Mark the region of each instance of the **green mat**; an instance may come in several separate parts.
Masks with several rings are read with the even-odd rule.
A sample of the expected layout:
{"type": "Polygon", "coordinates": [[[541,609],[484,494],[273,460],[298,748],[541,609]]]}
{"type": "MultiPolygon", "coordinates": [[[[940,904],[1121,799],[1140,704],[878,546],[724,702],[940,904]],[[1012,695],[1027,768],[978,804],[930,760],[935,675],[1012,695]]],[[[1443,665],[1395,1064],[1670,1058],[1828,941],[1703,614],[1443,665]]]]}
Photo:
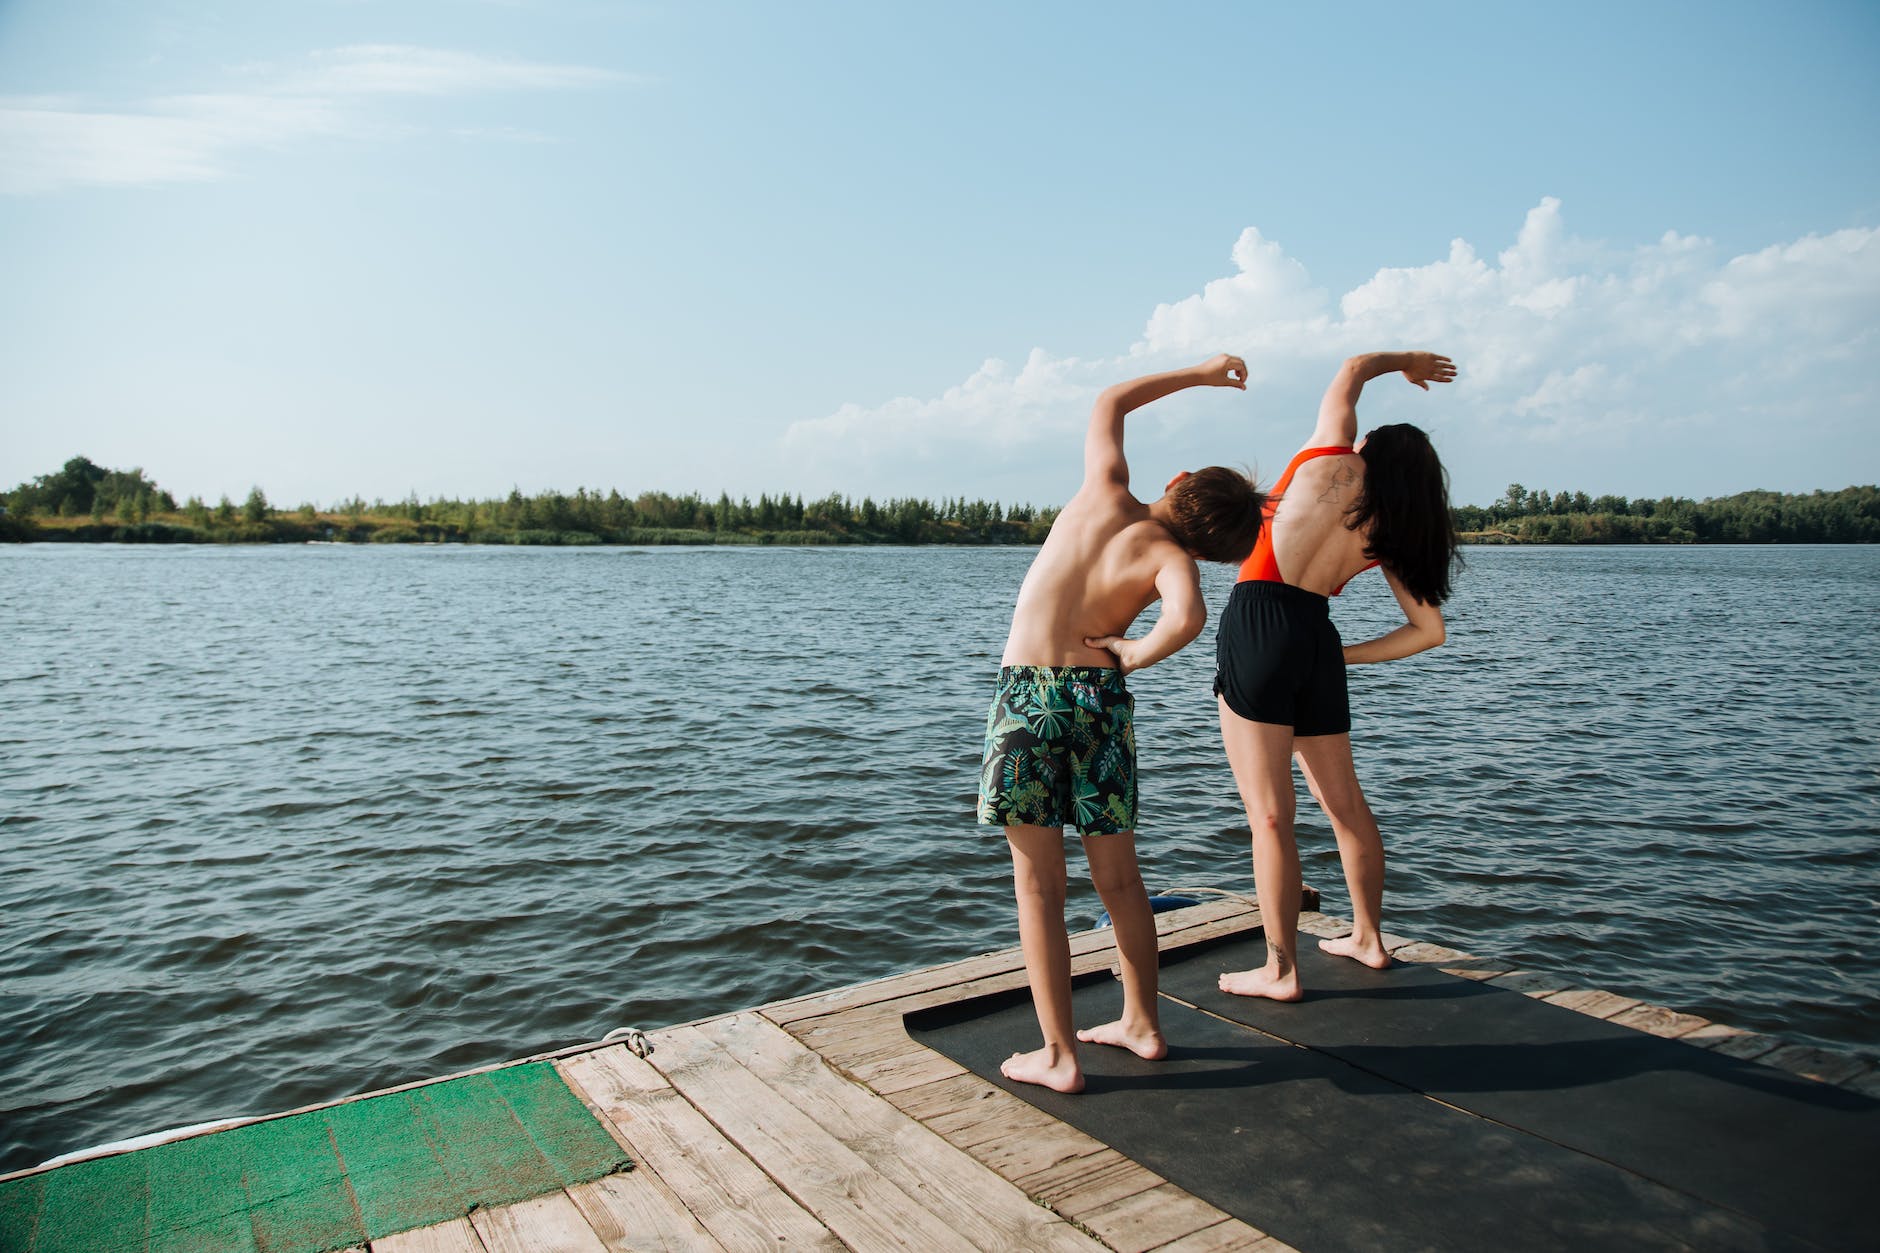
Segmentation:
{"type": "Polygon", "coordinates": [[[530,1063],[57,1168],[0,1185],[0,1249],[8,1253],[98,1253],[132,1250],[156,1253],[320,1253],[464,1215],[476,1207],[512,1203],[631,1167],[626,1155],[548,1063],[530,1063]]]}

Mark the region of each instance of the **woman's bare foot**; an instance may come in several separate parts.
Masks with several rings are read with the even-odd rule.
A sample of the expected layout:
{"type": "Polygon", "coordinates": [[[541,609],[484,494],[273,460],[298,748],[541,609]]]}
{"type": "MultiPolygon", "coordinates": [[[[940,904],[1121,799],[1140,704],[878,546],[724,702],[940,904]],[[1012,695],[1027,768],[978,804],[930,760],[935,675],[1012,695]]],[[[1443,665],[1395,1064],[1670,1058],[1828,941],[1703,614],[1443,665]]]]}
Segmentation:
{"type": "Polygon", "coordinates": [[[1321,940],[1319,946],[1322,951],[1332,955],[1350,958],[1374,969],[1386,969],[1392,965],[1392,960],[1378,938],[1374,937],[1368,944],[1360,944],[1355,935],[1321,940]]]}
{"type": "Polygon", "coordinates": [[[1016,1082],[1037,1084],[1062,1093],[1079,1093],[1085,1085],[1084,1076],[1073,1054],[1048,1044],[1042,1048],[1028,1053],[1014,1053],[1000,1065],[1001,1074],[1016,1082]]]}
{"type": "Polygon", "coordinates": [[[1126,1049],[1147,1060],[1162,1060],[1168,1051],[1165,1039],[1158,1029],[1147,1027],[1130,1027],[1120,1020],[1075,1032],[1079,1041],[1109,1045],[1126,1049]]]}
{"type": "Polygon", "coordinates": [[[1262,997],[1279,1001],[1294,1002],[1301,1000],[1303,995],[1296,967],[1290,967],[1282,974],[1272,966],[1252,970],[1223,973],[1218,980],[1219,989],[1230,994],[1249,997],[1262,997]]]}

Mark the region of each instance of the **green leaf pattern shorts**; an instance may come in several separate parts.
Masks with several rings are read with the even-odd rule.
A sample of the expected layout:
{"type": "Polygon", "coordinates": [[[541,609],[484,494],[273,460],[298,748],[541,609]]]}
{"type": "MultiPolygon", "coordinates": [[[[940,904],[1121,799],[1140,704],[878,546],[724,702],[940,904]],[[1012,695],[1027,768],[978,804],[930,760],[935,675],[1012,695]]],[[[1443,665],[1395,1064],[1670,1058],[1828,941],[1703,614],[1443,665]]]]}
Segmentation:
{"type": "Polygon", "coordinates": [[[1032,825],[1060,828],[1074,823],[1083,835],[1133,832],[1137,816],[1137,757],[1133,723],[1133,702],[1119,669],[1081,666],[1004,666],[987,720],[978,804],[978,823],[993,826],[1032,825]]]}

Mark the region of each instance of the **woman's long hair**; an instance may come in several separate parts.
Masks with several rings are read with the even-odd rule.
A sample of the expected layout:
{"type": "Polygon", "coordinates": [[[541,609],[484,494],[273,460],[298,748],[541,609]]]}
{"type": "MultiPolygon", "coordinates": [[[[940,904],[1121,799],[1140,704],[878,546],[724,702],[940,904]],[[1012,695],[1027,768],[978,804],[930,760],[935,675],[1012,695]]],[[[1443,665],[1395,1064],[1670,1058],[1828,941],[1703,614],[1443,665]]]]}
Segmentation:
{"type": "Polygon", "coordinates": [[[1367,534],[1367,555],[1391,571],[1420,602],[1440,606],[1452,593],[1452,574],[1460,568],[1459,543],[1448,502],[1448,477],[1426,433],[1412,424],[1391,424],[1371,430],[1360,451],[1366,467],[1363,491],[1348,511],[1346,526],[1367,534]]]}

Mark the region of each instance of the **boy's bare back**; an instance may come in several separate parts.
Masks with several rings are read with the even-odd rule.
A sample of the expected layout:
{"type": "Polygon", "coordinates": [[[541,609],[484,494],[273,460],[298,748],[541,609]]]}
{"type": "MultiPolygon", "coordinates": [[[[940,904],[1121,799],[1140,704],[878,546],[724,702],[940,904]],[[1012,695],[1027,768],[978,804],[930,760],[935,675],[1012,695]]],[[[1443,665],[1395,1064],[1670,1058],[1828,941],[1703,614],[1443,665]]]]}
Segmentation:
{"type": "Polygon", "coordinates": [[[1198,567],[1164,527],[1124,486],[1086,484],[1062,510],[1029,570],[1019,592],[1002,665],[1116,666],[1119,659],[1107,648],[1088,645],[1086,639],[1121,636],[1144,608],[1166,593],[1158,589],[1158,582],[1191,584],[1199,600],[1198,567]]]}
{"type": "Polygon", "coordinates": [[[1182,546],[1170,528],[1170,496],[1145,504],[1131,492],[1123,444],[1124,418],[1129,412],[1175,391],[1195,386],[1245,387],[1246,369],[1241,359],[1224,354],[1195,367],[1140,378],[1104,390],[1093,407],[1086,443],[1084,483],[1059,515],[1022,584],[1002,661],[1004,665],[1120,667],[1126,674],[1170,655],[1198,635],[1206,619],[1195,555],[1182,546]],[[1122,637],[1139,613],[1159,598],[1165,603],[1156,627],[1139,640],[1122,637]]]}

